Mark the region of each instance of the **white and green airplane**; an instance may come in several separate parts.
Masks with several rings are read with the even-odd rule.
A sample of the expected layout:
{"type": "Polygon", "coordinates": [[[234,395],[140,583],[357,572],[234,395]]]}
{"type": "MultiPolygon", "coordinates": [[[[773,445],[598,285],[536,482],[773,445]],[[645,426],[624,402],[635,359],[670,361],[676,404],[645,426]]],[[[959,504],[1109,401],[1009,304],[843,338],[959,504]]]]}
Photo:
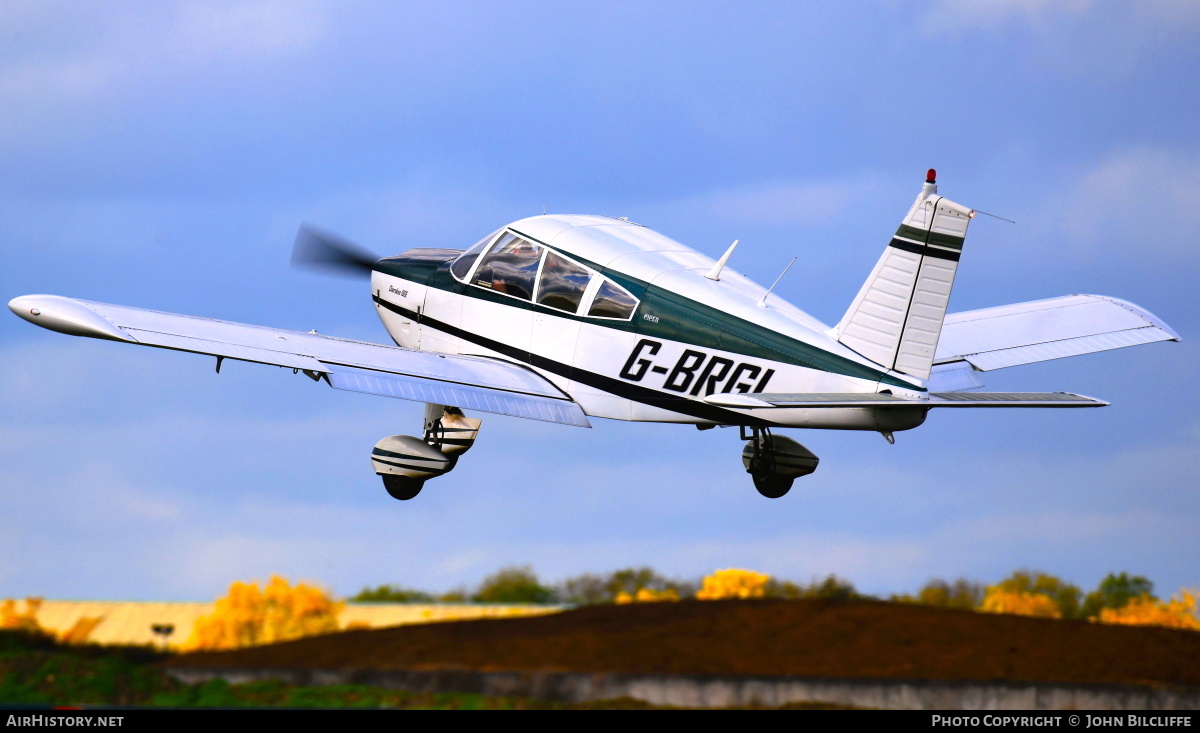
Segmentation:
{"type": "Polygon", "coordinates": [[[771,429],[804,428],[876,431],[892,443],[893,433],[921,426],[931,408],[1098,407],[1108,403],[1071,393],[981,393],[978,372],[1180,337],[1166,324],[1138,306],[1111,297],[1075,295],[952,314],[946,309],[973,211],[938,195],[934,170],[843,318],[831,328],[726,266],[737,242],[717,261],[637,223],[601,216],[543,215],[512,222],[465,250],[415,249],[380,259],[332,235],[302,226],[292,261],[368,274],[376,310],[396,347],[49,295],[21,295],[8,304],[13,313],[32,323],[58,332],[216,356],[218,373],[224,358],[276,365],[336,388],[427,403],[423,436],[384,437],[372,450],[372,465],[393,498],[412,499],[428,479],[447,473],[477,437],[481,420],[465,417],[463,409],[590,427],[588,417],[739,428],[743,462],[758,492],[774,499],[787,493],[795,478],[814,472],[819,459],[803,446],[771,429]]]}

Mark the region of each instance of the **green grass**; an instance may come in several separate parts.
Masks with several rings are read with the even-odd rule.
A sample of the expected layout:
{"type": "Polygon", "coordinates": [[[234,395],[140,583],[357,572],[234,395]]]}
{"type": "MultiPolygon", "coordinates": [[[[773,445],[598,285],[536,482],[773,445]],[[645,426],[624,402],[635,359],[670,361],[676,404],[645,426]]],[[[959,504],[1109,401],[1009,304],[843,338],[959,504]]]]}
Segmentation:
{"type": "MultiPolygon", "coordinates": [[[[376,708],[452,710],[590,709],[659,709],[646,703],[628,698],[581,703],[564,703],[512,697],[495,697],[464,693],[420,693],[358,685],[304,687],[273,680],[234,685],[220,679],[190,685],[175,680],[155,664],[167,655],[148,647],[66,646],[40,635],[0,630],[0,704],[34,704],[202,708],[376,708]]],[[[821,705],[804,705],[799,707],[826,707],[821,705]]]]}
{"type": "Polygon", "coordinates": [[[58,644],[51,637],[23,632],[0,631],[0,704],[102,705],[204,708],[269,707],[292,708],[372,708],[461,710],[478,709],[559,709],[601,707],[626,708],[651,708],[635,700],[621,700],[582,704],[557,703],[537,700],[453,693],[419,693],[357,685],[302,687],[271,680],[233,686],[221,679],[190,685],[175,680],[154,664],[167,656],[149,647],[70,646],[58,644]]]}

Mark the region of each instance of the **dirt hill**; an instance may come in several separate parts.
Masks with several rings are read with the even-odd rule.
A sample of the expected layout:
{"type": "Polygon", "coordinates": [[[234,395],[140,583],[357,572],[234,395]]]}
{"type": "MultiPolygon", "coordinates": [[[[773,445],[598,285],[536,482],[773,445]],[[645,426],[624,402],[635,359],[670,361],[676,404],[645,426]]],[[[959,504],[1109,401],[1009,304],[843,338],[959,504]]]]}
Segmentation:
{"type": "Polygon", "coordinates": [[[1200,685],[1200,633],[1157,628],[1112,626],[1078,621],[1060,621],[870,601],[691,601],[590,607],[542,617],[449,622],[340,633],[236,651],[179,655],[166,664],[184,667],[528,670],[666,674],[763,675],[961,680],[1000,680],[1053,682],[1200,685]]]}

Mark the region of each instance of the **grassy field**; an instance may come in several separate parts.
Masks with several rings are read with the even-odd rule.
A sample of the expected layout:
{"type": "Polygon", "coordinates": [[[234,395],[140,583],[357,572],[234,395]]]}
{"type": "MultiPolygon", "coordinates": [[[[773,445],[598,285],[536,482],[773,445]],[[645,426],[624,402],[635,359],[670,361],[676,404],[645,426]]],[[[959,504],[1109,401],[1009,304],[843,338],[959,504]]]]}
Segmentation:
{"type": "MultiPolygon", "coordinates": [[[[237,707],[449,709],[562,709],[576,706],[521,699],[488,697],[468,694],[422,694],[360,686],[300,687],[272,681],[233,686],[219,679],[191,686],[174,680],[155,664],[166,657],[150,647],[72,646],[61,645],[44,636],[5,631],[0,632],[0,704],[27,704],[222,708],[237,707]]],[[[639,708],[648,707],[635,701],[610,701],[588,707],[639,708]]]]}
{"type": "MultiPolygon", "coordinates": [[[[172,679],[156,664],[167,657],[149,647],[87,646],[63,646],[46,637],[0,630],[0,705],[58,705],[205,708],[373,708],[458,710],[587,709],[657,709],[638,700],[625,699],[573,704],[526,699],[450,693],[417,693],[355,685],[316,687],[295,686],[272,680],[234,686],[220,679],[190,686],[172,679]]],[[[821,708],[838,706],[804,705],[787,707],[821,708]]]]}

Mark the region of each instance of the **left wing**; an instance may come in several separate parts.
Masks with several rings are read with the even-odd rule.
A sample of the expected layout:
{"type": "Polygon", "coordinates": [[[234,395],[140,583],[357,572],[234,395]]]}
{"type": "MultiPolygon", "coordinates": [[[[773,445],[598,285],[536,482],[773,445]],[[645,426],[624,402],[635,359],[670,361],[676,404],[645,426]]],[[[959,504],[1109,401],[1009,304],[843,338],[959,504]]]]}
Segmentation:
{"type": "Polygon", "coordinates": [[[418,351],[327,336],[312,331],[305,333],[48,295],[28,295],[11,300],[8,307],[21,318],[48,329],[70,334],[210,355],[225,358],[293,368],[317,380],[324,379],[334,388],[585,427],[591,427],[582,409],[570,397],[535,372],[516,364],[492,359],[418,351]]]}

